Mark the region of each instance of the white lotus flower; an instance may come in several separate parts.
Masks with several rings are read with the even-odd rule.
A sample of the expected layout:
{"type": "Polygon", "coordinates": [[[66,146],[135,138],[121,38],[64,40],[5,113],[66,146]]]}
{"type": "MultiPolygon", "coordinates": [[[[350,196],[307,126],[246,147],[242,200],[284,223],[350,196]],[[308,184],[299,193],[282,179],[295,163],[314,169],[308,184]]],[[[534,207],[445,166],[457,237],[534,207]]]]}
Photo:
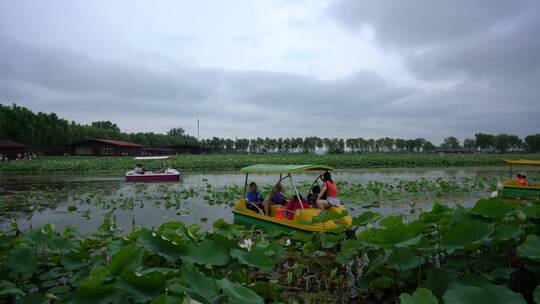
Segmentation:
{"type": "Polygon", "coordinates": [[[287,239],[285,243],[285,246],[290,246],[291,244],[291,243],[290,239],[287,239]]]}
{"type": "Polygon", "coordinates": [[[238,245],[242,248],[244,248],[248,250],[249,252],[253,244],[253,241],[249,238],[246,239],[244,239],[243,243],[241,243],[238,245]]]}
{"type": "Polygon", "coordinates": [[[498,191],[493,191],[490,196],[492,198],[497,198],[498,196],[498,191]]]}

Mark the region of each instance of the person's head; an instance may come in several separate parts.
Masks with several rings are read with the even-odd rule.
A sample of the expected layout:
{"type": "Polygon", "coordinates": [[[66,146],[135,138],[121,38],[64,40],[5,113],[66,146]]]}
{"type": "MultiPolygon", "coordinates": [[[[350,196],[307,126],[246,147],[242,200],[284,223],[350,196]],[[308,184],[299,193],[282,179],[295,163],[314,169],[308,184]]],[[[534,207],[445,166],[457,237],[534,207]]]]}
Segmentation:
{"type": "Polygon", "coordinates": [[[332,182],[331,174],[328,171],[324,173],[322,177],[322,180],[326,182],[326,181],[330,181],[332,182]]]}
{"type": "Polygon", "coordinates": [[[319,194],[321,192],[321,188],[317,185],[315,185],[312,189],[312,193],[317,194],[319,194]]]}
{"type": "Polygon", "coordinates": [[[519,172],[517,175],[517,178],[522,178],[522,176],[519,172]]]}
{"type": "Polygon", "coordinates": [[[255,182],[251,182],[249,186],[251,191],[253,192],[257,192],[257,184],[255,182]]]}
{"type": "Polygon", "coordinates": [[[526,179],[526,175],[522,174],[522,178],[525,179],[526,179]]]}
{"type": "Polygon", "coordinates": [[[283,187],[281,183],[277,183],[279,184],[276,184],[275,189],[276,192],[281,192],[283,191],[283,187]]]}

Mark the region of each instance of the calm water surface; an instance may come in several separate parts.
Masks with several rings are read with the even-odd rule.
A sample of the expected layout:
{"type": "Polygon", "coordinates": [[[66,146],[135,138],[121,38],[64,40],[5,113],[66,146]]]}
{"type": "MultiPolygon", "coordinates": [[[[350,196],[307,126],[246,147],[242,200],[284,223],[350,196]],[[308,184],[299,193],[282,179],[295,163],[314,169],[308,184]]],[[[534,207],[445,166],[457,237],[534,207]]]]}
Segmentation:
{"type": "MultiPolygon", "coordinates": [[[[0,229],[7,230],[11,221],[15,218],[22,229],[41,226],[52,221],[60,229],[70,225],[87,232],[94,231],[103,221],[103,213],[111,210],[111,205],[117,206],[112,214],[119,228],[126,230],[140,226],[152,227],[171,220],[179,220],[189,224],[199,224],[205,229],[211,228],[211,223],[220,218],[232,223],[233,218],[229,204],[209,204],[201,194],[185,198],[184,194],[190,189],[201,189],[209,184],[214,189],[219,189],[225,186],[238,185],[243,186],[245,174],[213,172],[211,173],[185,173],[181,181],[176,183],[126,183],[123,176],[105,173],[95,174],[36,174],[0,173],[0,229]]],[[[507,169],[503,167],[484,168],[430,169],[378,169],[337,171],[333,173],[334,179],[366,184],[370,181],[393,182],[397,179],[412,180],[418,179],[495,177],[499,179],[507,177],[507,169]]],[[[446,197],[440,200],[450,205],[457,204],[470,205],[480,198],[490,194],[487,191],[466,193],[458,198],[446,197]]],[[[410,212],[410,204],[383,203],[375,210],[387,214],[410,212]]],[[[253,175],[248,179],[263,185],[274,184],[278,177],[274,175],[253,175]]],[[[309,173],[294,175],[295,182],[312,182],[317,175],[309,173]]],[[[430,209],[432,201],[416,204],[419,209],[430,209]]],[[[352,215],[361,213],[364,209],[349,205],[352,215]]]]}

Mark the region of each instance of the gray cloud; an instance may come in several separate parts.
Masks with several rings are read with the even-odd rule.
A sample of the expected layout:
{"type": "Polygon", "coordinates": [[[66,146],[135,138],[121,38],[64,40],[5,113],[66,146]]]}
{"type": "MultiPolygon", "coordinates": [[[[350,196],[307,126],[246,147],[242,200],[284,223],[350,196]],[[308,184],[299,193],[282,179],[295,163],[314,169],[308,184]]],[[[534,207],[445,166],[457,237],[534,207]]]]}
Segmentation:
{"type": "MultiPolygon", "coordinates": [[[[37,45],[0,31],[0,103],[15,102],[35,110],[56,112],[61,116],[83,122],[106,119],[117,122],[126,131],[165,131],[180,124],[193,134],[196,117],[202,120],[202,136],[251,137],[304,136],[425,137],[439,143],[445,135],[470,136],[475,132],[509,132],[524,135],[539,131],[540,95],[536,89],[540,79],[540,60],[536,58],[540,50],[538,4],[530,1],[494,1],[489,3],[476,1],[401,1],[395,2],[346,0],[330,7],[331,16],[352,33],[365,25],[372,27],[379,44],[402,59],[407,71],[426,85],[400,85],[375,73],[360,70],[342,78],[322,79],[316,75],[296,74],[292,71],[235,70],[181,65],[159,53],[145,55],[138,61],[122,61],[102,58],[66,47],[37,45]],[[441,80],[452,83],[442,87],[431,84],[441,80]],[[161,61],[158,68],[147,62],[161,61]]],[[[169,36],[172,44],[189,43],[195,49],[195,36],[169,36]]],[[[238,44],[250,44],[261,38],[252,34],[234,39],[238,44]]],[[[320,50],[307,53],[300,47],[290,54],[304,59],[320,50]]]]}

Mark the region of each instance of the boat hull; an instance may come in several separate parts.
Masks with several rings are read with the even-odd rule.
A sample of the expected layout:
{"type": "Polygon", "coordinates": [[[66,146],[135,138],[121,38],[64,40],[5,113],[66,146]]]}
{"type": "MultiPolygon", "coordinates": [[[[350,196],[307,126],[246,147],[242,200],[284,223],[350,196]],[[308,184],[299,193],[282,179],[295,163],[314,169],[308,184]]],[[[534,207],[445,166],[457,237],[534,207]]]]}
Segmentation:
{"type": "Polygon", "coordinates": [[[167,182],[178,181],[180,178],[180,174],[142,174],[138,175],[126,175],[126,181],[129,182],[167,182]]]}
{"type": "MultiPolygon", "coordinates": [[[[233,209],[234,219],[235,223],[251,226],[255,225],[264,229],[278,229],[288,233],[297,231],[306,232],[322,232],[336,229],[339,225],[350,226],[352,222],[352,219],[350,215],[343,216],[338,222],[328,221],[323,223],[311,224],[310,222],[312,218],[321,212],[317,209],[311,208],[303,210],[297,210],[294,220],[284,219],[279,219],[272,216],[268,216],[256,213],[246,208],[245,207],[245,200],[240,200],[235,205],[233,209]]],[[[342,207],[337,207],[335,211],[340,212],[346,209],[342,207]]],[[[332,213],[334,210],[330,210],[332,213]]]]}
{"type": "Polygon", "coordinates": [[[503,187],[501,192],[501,196],[503,199],[520,200],[540,200],[540,184],[536,184],[520,185],[517,181],[513,180],[507,180],[503,182],[503,187]]]}

